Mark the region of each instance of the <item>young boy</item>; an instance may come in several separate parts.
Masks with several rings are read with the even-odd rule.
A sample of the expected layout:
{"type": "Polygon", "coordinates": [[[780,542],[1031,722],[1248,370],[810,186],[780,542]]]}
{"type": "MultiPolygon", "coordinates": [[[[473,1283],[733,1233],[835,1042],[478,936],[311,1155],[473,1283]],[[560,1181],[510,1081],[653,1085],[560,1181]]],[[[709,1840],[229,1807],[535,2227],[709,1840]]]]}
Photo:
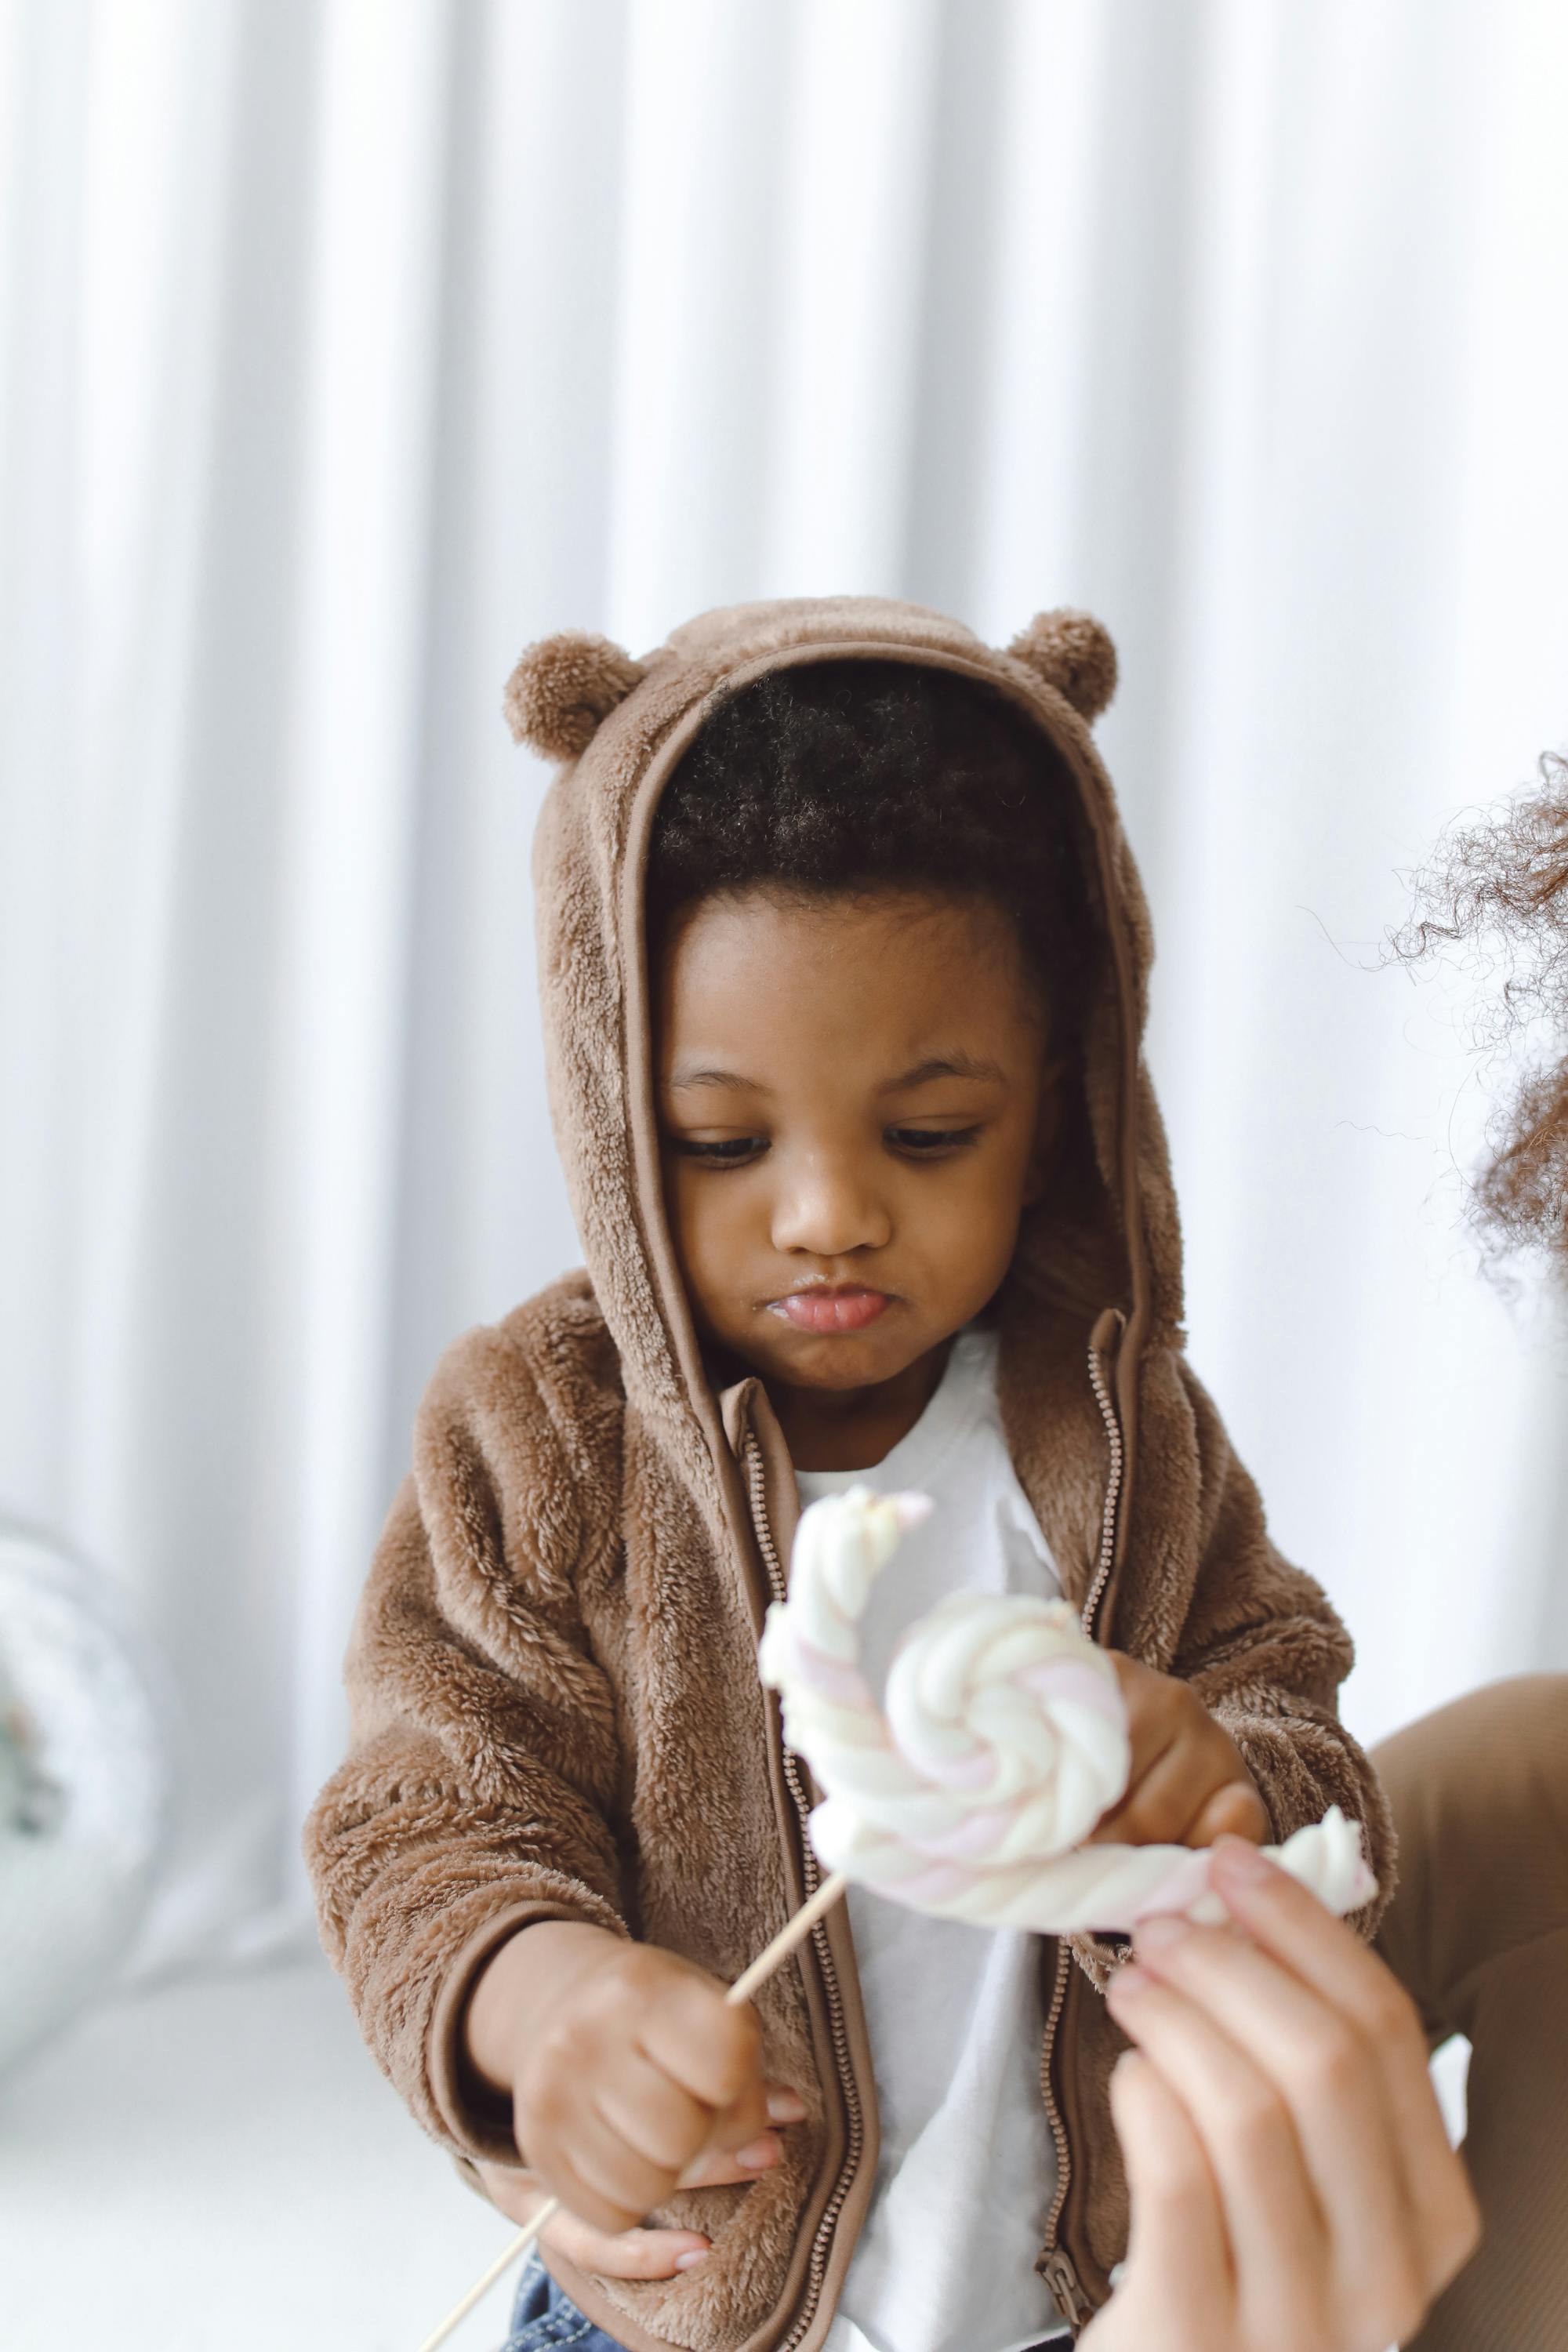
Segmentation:
{"type": "Polygon", "coordinates": [[[561,760],[535,855],[552,1106],[588,1267],[448,1352],[432,1382],[350,1653],[354,1748],[313,1812],[308,1841],[326,1933],[375,2053],[426,2126],[462,2156],[529,2168],[588,2228],[615,2232],[650,2214],[685,2247],[667,2278],[626,2279],[550,2256],[560,2286],[539,2339],[710,2352],[1014,2352],[1089,2315],[1125,2248],[1126,2195],[1106,2090],[1121,2039],[1099,1996],[1119,1953],[927,1920],[854,1893],[745,2011],[721,1993],[815,1883],[804,1823],[812,1796],[754,1666],[763,1611],[782,1584],[799,1503],[857,1475],[931,1492],[940,1507],[879,1587],[865,1634],[873,1664],[932,1599],[960,1586],[1066,1593],[1116,1656],[1134,1736],[1130,1791],[1097,1834],[1124,1841],[1284,1837],[1336,1801],[1365,1823],[1373,1870],[1390,1879],[1387,1816],[1367,1765],[1333,1715],[1351,1646],[1320,1591],[1271,1549],[1256,1494],[1181,1352],[1181,1248],[1163,1135],[1140,1052],[1151,944],[1142,893],[1088,730],[1115,682],[1110,641],[1081,614],[1043,615],[1002,655],[922,608],[844,599],[734,609],[690,623],[644,665],[595,638],[553,638],[523,657],[508,698],[518,733],[561,760]]]}

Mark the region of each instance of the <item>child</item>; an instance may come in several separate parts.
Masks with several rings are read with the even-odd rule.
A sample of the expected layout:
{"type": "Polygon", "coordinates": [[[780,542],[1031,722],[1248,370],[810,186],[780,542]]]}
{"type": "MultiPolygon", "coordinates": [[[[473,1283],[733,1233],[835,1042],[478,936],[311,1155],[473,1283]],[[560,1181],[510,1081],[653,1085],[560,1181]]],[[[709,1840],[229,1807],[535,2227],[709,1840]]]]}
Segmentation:
{"type": "Polygon", "coordinates": [[[450,1350],[435,1376],[362,1609],[349,1663],[354,1747],[313,1812],[308,1842],[326,1934],[374,2052],[427,2128],[468,2158],[528,2166],[585,2224],[614,2231],[649,2213],[689,2238],[672,2276],[633,2281],[551,2262],[595,2343],[809,2352],[1014,2352],[1089,2315],[1125,2249],[1126,2192],[1107,2096],[1121,2037],[1100,1998],[1116,1950],[969,1931],[852,1895],[745,2011],[721,1995],[812,1884],[805,1785],[754,1668],[762,1612],[781,1584],[799,1501],[858,1475],[932,1492],[941,1506],[879,1591],[867,1643],[883,1657],[901,1623],[954,1586],[1067,1593],[1116,1657],[1133,1730],[1132,1782],[1098,1834],[1125,1841],[1283,1837],[1337,1801],[1363,1822],[1379,1880],[1392,1876],[1388,1817],[1369,1769],[1332,1711],[1351,1646],[1321,1592],[1269,1546],[1257,1495],[1181,1353],[1181,1245],[1161,1126],[1140,1054],[1151,946],[1142,896],[1088,730],[1115,682],[1110,641],[1081,614],[1043,615],[1002,655],[922,608],[839,599],[740,608],[691,622],[644,665],[595,638],[551,639],[522,659],[508,698],[518,734],[563,761],[535,853],[552,1106],[588,1267],[450,1350]]]}

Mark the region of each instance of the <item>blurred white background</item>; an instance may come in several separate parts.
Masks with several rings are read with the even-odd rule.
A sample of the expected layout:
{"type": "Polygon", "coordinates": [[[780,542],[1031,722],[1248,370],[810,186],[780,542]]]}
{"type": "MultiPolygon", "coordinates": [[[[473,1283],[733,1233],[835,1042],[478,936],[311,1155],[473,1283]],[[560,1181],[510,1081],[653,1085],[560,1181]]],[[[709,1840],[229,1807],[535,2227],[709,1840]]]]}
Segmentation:
{"type": "MultiPolygon", "coordinates": [[[[1568,1345],[1479,1276],[1461,1199],[1487,1100],[1466,1027],[1473,982],[1418,984],[1378,966],[1415,866],[1455,812],[1520,786],[1568,722],[1568,11],[1551,0],[0,0],[0,1503],[67,1532],[122,1580],[170,1668],[181,1709],[182,1838],[142,1965],[159,1974],[310,1946],[297,1823],[341,1748],[339,1663],[350,1612],[436,1352],[575,1259],[539,1081],[527,845],[544,777],[505,737],[499,691],[526,639],[582,625],[642,648],[696,609],[737,598],[856,589],[917,597],[1004,639],[1043,604],[1087,604],[1119,638],[1124,686],[1100,733],[1150,887],[1161,945],[1153,1048],[1190,1234],[1192,1350],[1264,1488],[1279,1538],[1327,1583],[1361,1645],[1346,1713],[1369,1738],[1494,1674],[1568,1660],[1568,1345]]],[[[408,2328],[313,2329],[290,2305],[296,2341],[398,2344],[408,2328]]]]}

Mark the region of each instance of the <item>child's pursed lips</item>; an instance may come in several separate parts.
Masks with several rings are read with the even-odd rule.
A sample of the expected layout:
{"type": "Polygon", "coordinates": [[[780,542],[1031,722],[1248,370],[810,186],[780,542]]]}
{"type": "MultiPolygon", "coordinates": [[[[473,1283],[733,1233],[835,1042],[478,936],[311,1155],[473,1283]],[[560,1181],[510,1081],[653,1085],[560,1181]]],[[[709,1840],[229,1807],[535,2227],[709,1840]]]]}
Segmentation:
{"type": "Polygon", "coordinates": [[[863,1286],[827,1286],[812,1285],[769,1301],[769,1310],[798,1328],[816,1334],[860,1331],[879,1318],[891,1302],[889,1294],[863,1286]]]}

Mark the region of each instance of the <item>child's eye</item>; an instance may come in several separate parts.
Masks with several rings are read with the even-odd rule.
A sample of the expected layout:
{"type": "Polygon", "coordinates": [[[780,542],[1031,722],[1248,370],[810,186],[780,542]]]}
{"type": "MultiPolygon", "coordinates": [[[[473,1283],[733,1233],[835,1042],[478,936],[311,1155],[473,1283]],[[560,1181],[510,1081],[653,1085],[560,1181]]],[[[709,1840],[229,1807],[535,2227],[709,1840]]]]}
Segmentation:
{"type": "Polygon", "coordinates": [[[766,1139],[760,1137],[742,1137],[710,1140],[679,1137],[672,1139],[675,1150],[681,1155],[712,1168],[729,1168],[746,1164],[766,1149],[766,1139]]]}
{"type": "Polygon", "coordinates": [[[910,1157],[929,1160],[942,1157],[973,1144],[980,1133],[979,1125],[973,1125],[963,1129],[932,1129],[893,1128],[885,1131],[885,1139],[892,1148],[910,1157]]]}

